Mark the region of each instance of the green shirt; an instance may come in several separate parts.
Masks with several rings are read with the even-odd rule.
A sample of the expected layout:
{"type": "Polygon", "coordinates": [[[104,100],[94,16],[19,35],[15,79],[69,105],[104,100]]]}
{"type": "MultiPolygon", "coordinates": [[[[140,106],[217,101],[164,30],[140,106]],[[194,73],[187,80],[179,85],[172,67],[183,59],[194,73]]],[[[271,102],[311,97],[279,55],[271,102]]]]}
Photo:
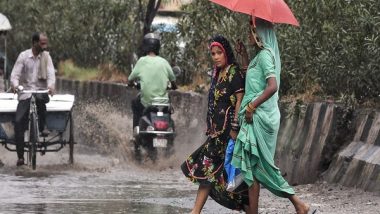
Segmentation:
{"type": "Polygon", "coordinates": [[[145,107],[149,106],[152,102],[153,98],[158,97],[168,97],[167,88],[168,82],[176,80],[171,67],[167,60],[159,56],[148,56],[141,57],[137,62],[132,72],[128,78],[129,81],[133,80],[138,79],[140,80],[141,94],[141,102],[145,107]]]}

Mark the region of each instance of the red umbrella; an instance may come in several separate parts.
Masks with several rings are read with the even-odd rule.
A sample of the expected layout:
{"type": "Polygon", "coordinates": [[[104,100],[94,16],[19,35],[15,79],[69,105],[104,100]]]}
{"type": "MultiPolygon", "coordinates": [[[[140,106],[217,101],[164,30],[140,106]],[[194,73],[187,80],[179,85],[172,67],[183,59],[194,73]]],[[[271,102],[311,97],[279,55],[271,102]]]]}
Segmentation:
{"type": "Polygon", "coordinates": [[[288,6],[283,0],[210,0],[210,1],[225,7],[233,11],[244,13],[250,15],[264,19],[273,23],[284,23],[299,26],[299,24],[297,20],[288,6]]]}

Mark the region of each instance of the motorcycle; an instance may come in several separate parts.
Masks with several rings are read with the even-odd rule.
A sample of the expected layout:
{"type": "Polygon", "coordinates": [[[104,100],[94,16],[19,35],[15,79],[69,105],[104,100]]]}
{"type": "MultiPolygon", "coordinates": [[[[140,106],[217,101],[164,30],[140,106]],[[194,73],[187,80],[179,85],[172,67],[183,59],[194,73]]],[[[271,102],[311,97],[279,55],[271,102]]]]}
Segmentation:
{"type": "MultiPolygon", "coordinates": [[[[153,161],[156,161],[158,157],[162,154],[166,157],[168,157],[174,153],[174,140],[176,135],[174,122],[171,116],[175,112],[172,106],[169,98],[165,97],[156,97],[149,106],[144,109],[142,115],[139,120],[139,125],[134,128],[133,132],[134,140],[133,138],[134,148],[134,156],[137,161],[142,161],[142,149],[145,149],[149,158],[153,161]]],[[[135,83],[135,87],[139,89],[139,83],[135,83]]],[[[167,89],[172,89],[169,85],[167,89]]],[[[140,94],[136,95],[140,97],[140,94]]]]}

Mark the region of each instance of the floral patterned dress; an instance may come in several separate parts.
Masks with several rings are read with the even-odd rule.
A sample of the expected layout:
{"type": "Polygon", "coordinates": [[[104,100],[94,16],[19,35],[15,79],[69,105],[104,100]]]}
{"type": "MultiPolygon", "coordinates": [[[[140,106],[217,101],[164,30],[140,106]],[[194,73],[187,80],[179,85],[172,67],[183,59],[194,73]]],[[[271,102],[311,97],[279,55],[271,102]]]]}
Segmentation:
{"type": "Polygon", "coordinates": [[[237,210],[242,210],[244,204],[248,204],[248,198],[247,194],[235,193],[228,192],[226,189],[227,183],[227,176],[224,169],[224,163],[226,147],[228,143],[231,126],[231,121],[234,117],[236,101],[236,93],[244,93],[244,85],[245,83],[243,73],[239,71],[236,65],[230,65],[225,74],[219,77],[219,73],[215,70],[211,81],[211,85],[209,93],[209,99],[207,119],[207,138],[206,142],[190,155],[187,159],[181,166],[184,175],[190,179],[193,183],[200,184],[207,184],[211,186],[210,196],[218,203],[230,209],[237,210]]]}

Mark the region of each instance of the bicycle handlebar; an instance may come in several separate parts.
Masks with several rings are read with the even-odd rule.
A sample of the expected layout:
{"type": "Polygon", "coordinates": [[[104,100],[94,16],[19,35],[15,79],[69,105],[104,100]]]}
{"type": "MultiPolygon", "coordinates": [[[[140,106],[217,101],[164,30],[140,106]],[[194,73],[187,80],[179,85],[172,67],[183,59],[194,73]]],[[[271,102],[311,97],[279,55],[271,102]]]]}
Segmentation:
{"type": "Polygon", "coordinates": [[[24,94],[40,94],[49,93],[49,89],[44,89],[46,90],[23,90],[19,91],[19,93],[24,94]]]}

